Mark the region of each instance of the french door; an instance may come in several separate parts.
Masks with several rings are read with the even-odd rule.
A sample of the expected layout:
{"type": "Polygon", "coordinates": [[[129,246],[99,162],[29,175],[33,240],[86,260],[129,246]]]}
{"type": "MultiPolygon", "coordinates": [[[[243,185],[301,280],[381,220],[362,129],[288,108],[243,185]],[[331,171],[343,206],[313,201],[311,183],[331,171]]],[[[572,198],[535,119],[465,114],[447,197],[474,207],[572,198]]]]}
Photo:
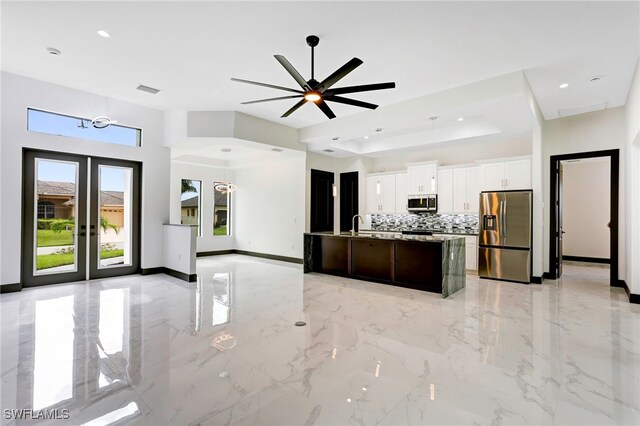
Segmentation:
{"type": "Polygon", "coordinates": [[[54,152],[29,150],[24,152],[23,180],[22,282],[25,287],[131,274],[139,272],[140,244],[140,163],[54,152]]]}

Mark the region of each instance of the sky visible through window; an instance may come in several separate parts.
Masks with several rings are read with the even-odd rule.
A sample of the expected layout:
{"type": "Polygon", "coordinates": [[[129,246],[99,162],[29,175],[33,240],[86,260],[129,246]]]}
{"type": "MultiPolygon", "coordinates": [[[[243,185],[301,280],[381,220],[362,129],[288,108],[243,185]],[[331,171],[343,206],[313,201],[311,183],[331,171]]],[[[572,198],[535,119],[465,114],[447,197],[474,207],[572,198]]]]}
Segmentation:
{"type": "MultiPolygon", "coordinates": [[[[63,163],[52,161],[40,161],[38,165],[38,180],[44,181],[63,182],[76,183],[75,167],[64,167],[69,163],[63,163]]],[[[115,168],[103,167],[101,170],[100,182],[102,191],[124,191],[125,185],[124,179],[125,175],[121,169],[115,168]]]]}

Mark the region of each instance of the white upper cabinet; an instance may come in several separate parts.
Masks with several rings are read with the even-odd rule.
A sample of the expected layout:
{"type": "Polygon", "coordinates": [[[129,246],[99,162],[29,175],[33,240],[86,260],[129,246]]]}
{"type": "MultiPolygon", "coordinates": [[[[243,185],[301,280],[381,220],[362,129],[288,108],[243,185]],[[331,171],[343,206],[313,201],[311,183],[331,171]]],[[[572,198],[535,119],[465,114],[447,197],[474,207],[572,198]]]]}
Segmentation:
{"type": "Polygon", "coordinates": [[[408,165],[407,169],[408,193],[410,195],[433,194],[437,194],[437,165],[434,161],[433,163],[408,165]]]}
{"type": "Polygon", "coordinates": [[[480,164],[480,172],[481,190],[485,191],[504,190],[510,190],[531,189],[531,158],[518,159],[490,162],[480,164]]]}
{"type": "Polygon", "coordinates": [[[396,178],[395,174],[386,174],[382,175],[367,175],[367,213],[395,213],[396,209],[396,178]]]}
{"type": "Polygon", "coordinates": [[[396,203],[395,212],[400,213],[408,213],[407,209],[408,195],[407,190],[408,186],[407,181],[407,173],[399,173],[395,175],[396,179],[396,203]]]}
{"type": "Polygon", "coordinates": [[[454,187],[454,177],[455,169],[438,169],[437,175],[438,187],[438,200],[437,213],[450,213],[454,212],[454,200],[456,195],[454,187]]]}
{"type": "Polygon", "coordinates": [[[453,212],[458,213],[477,213],[478,211],[479,190],[478,177],[478,167],[474,166],[475,167],[462,167],[453,169],[453,212]]]}

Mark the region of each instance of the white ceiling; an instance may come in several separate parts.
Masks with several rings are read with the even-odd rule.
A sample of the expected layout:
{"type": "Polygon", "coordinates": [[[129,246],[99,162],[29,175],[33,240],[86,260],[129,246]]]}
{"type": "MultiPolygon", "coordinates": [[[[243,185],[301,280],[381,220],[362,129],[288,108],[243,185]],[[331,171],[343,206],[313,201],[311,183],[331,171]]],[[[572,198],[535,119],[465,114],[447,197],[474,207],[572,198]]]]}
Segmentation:
{"type": "MultiPolygon", "coordinates": [[[[395,81],[397,89],[357,94],[353,98],[386,106],[523,69],[546,119],[624,104],[640,51],[640,2],[345,2],[341,3],[305,2],[12,2],[2,1],[2,69],[11,72],[165,110],[236,110],[298,128],[326,122],[326,117],[312,105],[306,105],[285,120],[279,117],[296,101],[282,101],[244,106],[240,102],[289,94],[271,89],[231,82],[231,76],[295,88],[295,83],[272,55],[282,54],[308,79],[311,54],[304,37],[312,33],[321,37],[316,52],[316,79],[322,79],[356,55],[365,62],[335,86],[395,81]],[[134,90],[140,83],[163,90],[154,96],[134,90]],[[49,46],[62,50],[62,55],[54,58],[44,50],[49,46]],[[110,31],[111,38],[102,38],[95,33],[99,29],[110,31]],[[594,84],[587,81],[595,74],[603,78],[594,84]],[[570,84],[566,90],[557,88],[562,81],[570,84]]],[[[339,118],[372,111],[334,103],[330,105],[339,118]]],[[[406,128],[420,127],[417,121],[406,128]]]]}

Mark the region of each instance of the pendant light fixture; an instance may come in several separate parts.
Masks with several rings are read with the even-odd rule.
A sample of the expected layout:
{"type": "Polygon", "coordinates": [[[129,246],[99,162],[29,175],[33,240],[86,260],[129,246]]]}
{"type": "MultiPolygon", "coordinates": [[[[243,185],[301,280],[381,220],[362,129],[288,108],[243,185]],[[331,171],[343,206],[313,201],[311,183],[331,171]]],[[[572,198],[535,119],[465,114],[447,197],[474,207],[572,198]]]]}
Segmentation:
{"type": "Polygon", "coordinates": [[[215,190],[224,194],[231,193],[235,191],[238,187],[230,182],[229,161],[229,154],[232,150],[228,148],[224,148],[220,150],[225,154],[225,160],[226,166],[224,172],[224,178],[222,181],[218,182],[214,185],[214,190],[215,190]]]}

